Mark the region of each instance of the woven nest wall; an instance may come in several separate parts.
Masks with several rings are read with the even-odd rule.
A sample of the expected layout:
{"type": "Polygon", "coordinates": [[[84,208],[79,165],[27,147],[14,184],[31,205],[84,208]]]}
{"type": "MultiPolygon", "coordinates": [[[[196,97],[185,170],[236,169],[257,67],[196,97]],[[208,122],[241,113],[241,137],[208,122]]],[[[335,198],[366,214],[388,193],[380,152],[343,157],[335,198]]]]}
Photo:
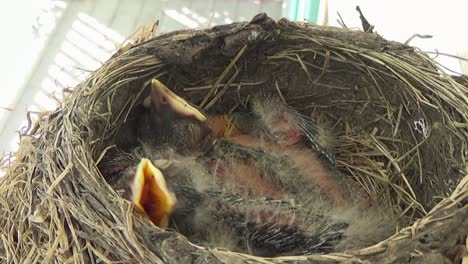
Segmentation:
{"type": "Polygon", "coordinates": [[[374,34],[290,22],[286,20],[276,22],[261,13],[249,22],[218,26],[211,29],[178,31],[153,37],[151,30],[142,32],[133,44],[125,46],[72,92],[57,110],[44,116],[21,136],[21,146],[13,161],[7,165],[8,173],[0,182],[0,224],[1,228],[0,263],[64,263],[73,262],[90,263],[119,261],[141,263],[230,263],[240,261],[272,263],[294,262],[329,263],[443,263],[453,259],[468,230],[467,216],[468,182],[467,170],[468,124],[468,88],[448,75],[442,74],[435,62],[418,50],[402,44],[388,41],[374,34]],[[395,235],[373,246],[358,250],[330,254],[266,259],[218,249],[207,249],[191,243],[175,232],[160,230],[135,211],[130,202],[119,196],[105,180],[97,168],[98,163],[108,149],[119,140],[119,134],[135,106],[141,103],[148,92],[148,84],[152,78],[158,78],[177,93],[209,113],[224,113],[244,107],[254,94],[270,94],[278,97],[297,110],[308,115],[314,112],[316,120],[325,123],[336,141],[333,150],[341,173],[359,183],[371,198],[400,218],[395,235]]]}

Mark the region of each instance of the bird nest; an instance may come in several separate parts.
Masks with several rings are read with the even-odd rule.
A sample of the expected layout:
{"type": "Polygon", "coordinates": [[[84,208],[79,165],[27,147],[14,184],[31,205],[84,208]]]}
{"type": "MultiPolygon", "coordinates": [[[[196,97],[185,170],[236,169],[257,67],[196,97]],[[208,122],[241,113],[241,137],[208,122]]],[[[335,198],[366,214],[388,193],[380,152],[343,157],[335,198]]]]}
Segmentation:
{"type": "Polygon", "coordinates": [[[450,76],[442,73],[436,63],[425,54],[407,45],[388,41],[375,34],[280,20],[276,22],[261,13],[249,22],[218,26],[203,30],[181,30],[153,37],[153,29],[143,30],[134,38],[134,42],[123,47],[111,58],[74,89],[57,110],[43,116],[22,135],[20,149],[7,165],[7,175],[0,181],[1,225],[0,262],[16,263],[123,262],[150,263],[227,263],[245,261],[269,263],[298,262],[325,263],[442,263],[455,259],[468,229],[467,216],[468,178],[467,174],[468,132],[468,88],[450,76]],[[358,183],[372,200],[393,213],[399,220],[393,236],[370,247],[332,254],[262,258],[215,248],[206,248],[193,244],[176,232],[159,229],[135,211],[133,205],[118,194],[106,181],[98,169],[98,164],[137,105],[141,103],[148,92],[148,84],[152,78],[158,78],[178,94],[209,113],[227,113],[243,107],[254,94],[274,95],[301,113],[309,115],[335,139],[332,149],[336,156],[336,167],[342,174],[358,183]]]}

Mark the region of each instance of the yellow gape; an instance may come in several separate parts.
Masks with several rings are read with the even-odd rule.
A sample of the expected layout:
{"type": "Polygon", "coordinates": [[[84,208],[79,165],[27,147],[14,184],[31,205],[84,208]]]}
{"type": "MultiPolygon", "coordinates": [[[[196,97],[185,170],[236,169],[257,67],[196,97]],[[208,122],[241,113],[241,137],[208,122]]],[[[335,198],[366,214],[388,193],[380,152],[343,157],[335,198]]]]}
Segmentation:
{"type": "Polygon", "coordinates": [[[164,176],[161,171],[152,164],[150,160],[146,159],[142,159],[138,165],[134,179],[131,187],[132,191],[132,196],[131,200],[139,211],[147,215],[150,220],[159,227],[164,228],[168,226],[169,218],[175,209],[176,201],[177,201],[175,195],[167,187],[164,176]]]}

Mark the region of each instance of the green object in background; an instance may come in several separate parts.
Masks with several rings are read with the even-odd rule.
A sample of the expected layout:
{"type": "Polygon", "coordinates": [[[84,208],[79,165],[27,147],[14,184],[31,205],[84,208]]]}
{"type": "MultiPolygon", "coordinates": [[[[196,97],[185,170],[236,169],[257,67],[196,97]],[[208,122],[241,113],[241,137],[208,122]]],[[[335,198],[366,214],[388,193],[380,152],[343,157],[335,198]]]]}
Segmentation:
{"type": "Polygon", "coordinates": [[[287,15],[290,20],[307,20],[312,22],[317,23],[320,3],[320,0],[287,0],[287,15]]]}

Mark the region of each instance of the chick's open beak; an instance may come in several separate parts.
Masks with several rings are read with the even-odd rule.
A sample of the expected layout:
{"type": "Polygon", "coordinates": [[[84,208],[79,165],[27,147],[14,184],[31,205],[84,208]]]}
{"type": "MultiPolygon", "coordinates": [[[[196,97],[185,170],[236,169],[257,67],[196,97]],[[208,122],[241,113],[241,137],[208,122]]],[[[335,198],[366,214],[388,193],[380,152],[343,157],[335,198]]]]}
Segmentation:
{"type": "Polygon", "coordinates": [[[152,87],[150,99],[150,104],[146,99],[145,104],[147,106],[151,104],[158,112],[162,111],[164,107],[167,107],[177,115],[182,117],[189,118],[202,122],[206,121],[207,117],[197,109],[191,105],[186,101],[177,95],[168,88],[157,79],[153,79],[151,85],[152,87]]]}
{"type": "Polygon", "coordinates": [[[132,194],[131,200],[139,211],[147,215],[153,223],[162,228],[168,227],[169,218],[175,209],[176,203],[176,196],[167,187],[164,176],[161,171],[152,164],[150,160],[146,159],[142,159],[138,165],[133,183],[131,184],[132,194]]]}

